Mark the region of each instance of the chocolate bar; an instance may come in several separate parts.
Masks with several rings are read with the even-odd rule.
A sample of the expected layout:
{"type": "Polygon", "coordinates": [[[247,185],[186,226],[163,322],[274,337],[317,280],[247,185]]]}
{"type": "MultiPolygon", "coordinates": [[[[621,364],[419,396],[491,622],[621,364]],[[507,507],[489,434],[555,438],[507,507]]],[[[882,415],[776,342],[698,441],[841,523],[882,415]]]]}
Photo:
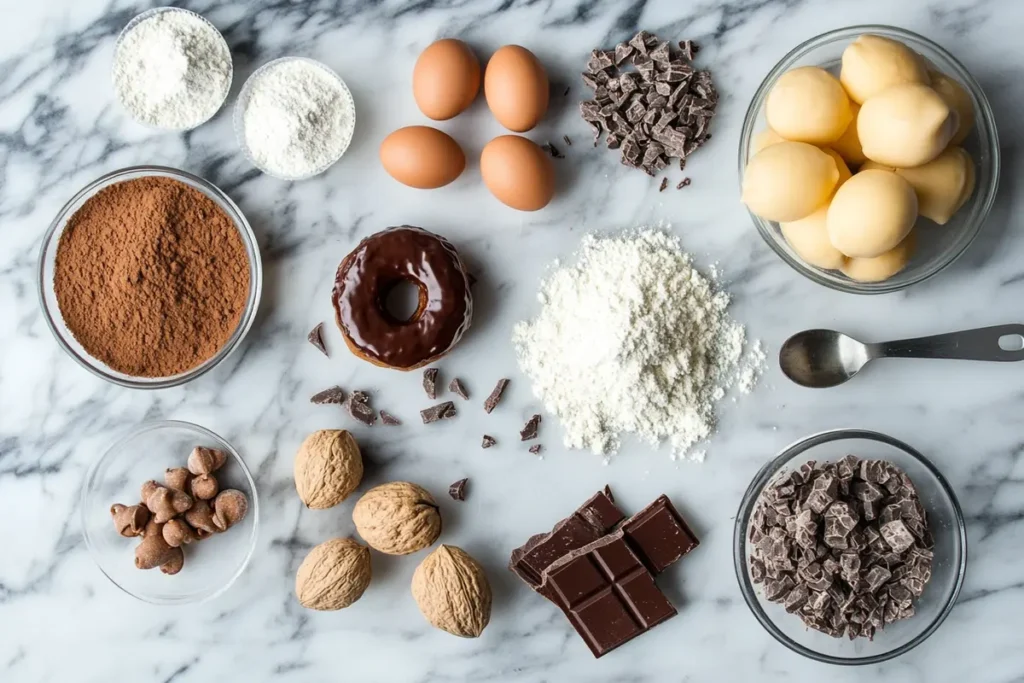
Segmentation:
{"type": "Polygon", "coordinates": [[[645,564],[652,574],[656,576],[698,546],[699,542],[666,495],[663,494],[643,510],[622,524],[622,530],[632,547],[640,552],[645,564]]]}

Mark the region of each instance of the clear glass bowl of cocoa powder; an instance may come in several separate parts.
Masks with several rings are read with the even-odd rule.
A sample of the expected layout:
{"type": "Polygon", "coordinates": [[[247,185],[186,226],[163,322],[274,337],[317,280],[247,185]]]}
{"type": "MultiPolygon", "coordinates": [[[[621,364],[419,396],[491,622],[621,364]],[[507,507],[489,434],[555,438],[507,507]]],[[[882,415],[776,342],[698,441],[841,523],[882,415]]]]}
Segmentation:
{"type": "Polygon", "coordinates": [[[94,374],[110,382],[130,388],[143,389],[161,389],[185,384],[207,373],[221,363],[237,349],[254,322],[262,290],[262,267],[256,238],[247,220],[235,204],[225,193],[208,181],[178,169],[154,166],[136,166],[113,171],[92,182],[73,196],[60,210],[44,236],[38,267],[37,282],[42,310],[46,321],[61,348],[77,362],[94,374]],[[225,213],[237,231],[245,250],[249,272],[249,284],[245,307],[233,332],[214,354],[186,370],[167,376],[139,376],[118,371],[88,353],[69,328],[62,315],[54,285],[58,246],[70,219],[90,199],[103,189],[125,181],[146,177],[170,178],[197,190],[225,213]]]}

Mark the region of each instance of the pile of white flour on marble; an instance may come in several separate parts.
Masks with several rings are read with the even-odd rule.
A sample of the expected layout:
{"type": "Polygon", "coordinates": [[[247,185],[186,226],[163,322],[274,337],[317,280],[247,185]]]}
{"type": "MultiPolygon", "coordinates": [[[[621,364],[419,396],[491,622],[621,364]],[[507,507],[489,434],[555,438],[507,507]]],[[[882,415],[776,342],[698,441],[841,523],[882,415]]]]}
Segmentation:
{"type": "Polygon", "coordinates": [[[711,435],[716,425],[715,405],[735,383],[742,392],[749,392],[763,367],[764,355],[756,341],[745,351],[745,328],[728,317],[729,294],[717,290],[696,269],[676,238],[657,230],[644,229],[614,237],[585,236],[576,265],[557,267],[542,284],[539,296],[542,308],[536,319],[517,324],[512,335],[520,366],[531,380],[535,396],[563,423],[566,447],[588,449],[600,455],[618,451],[621,433],[633,433],[653,445],[669,440],[675,457],[688,454],[693,445],[711,435]]]}

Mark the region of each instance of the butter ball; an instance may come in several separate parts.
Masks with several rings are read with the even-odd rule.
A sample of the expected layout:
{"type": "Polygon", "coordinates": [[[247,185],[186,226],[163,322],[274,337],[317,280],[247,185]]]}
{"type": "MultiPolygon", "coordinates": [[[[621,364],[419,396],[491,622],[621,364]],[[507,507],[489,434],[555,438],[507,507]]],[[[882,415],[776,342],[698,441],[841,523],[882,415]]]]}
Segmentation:
{"type": "Polygon", "coordinates": [[[910,261],[916,247],[916,232],[911,232],[894,248],[878,256],[870,258],[851,258],[841,267],[841,271],[849,278],[863,282],[880,282],[888,279],[902,271],[910,261]]]}
{"type": "Polygon", "coordinates": [[[897,246],[911,230],[917,217],[917,199],[910,184],[894,172],[874,169],[859,172],[839,188],[829,205],[826,224],[832,244],[846,256],[869,258],[878,256],[897,246]]]}
{"type": "Polygon", "coordinates": [[[779,142],[782,142],[786,139],[770,128],[766,129],[758,133],[753,137],[750,148],[750,152],[751,156],[755,154],[763,149],[779,142]]]}
{"type": "Polygon", "coordinates": [[[871,98],[863,104],[857,120],[859,136],[865,157],[882,164],[902,168],[918,166],[934,159],[949,143],[957,129],[957,115],[932,88],[917,84],[907,84],[893,87],[871,98]]]}
{"type": "Polygon", "coordinates": [[[960,145],[967,137],[975,122],[974,106],[972,98],[966,90],[960,83],[946,75],[936,71],[931,71],[931,86],[947,104],[958,116],[958,123],[956,131],[951,140],[951,144],[960,145]]]}
{"type": "Polygon", "coordinates": [[[809,66],[793,69],[780,76],[768,95],[766,103],[766,117],[770,127],[787,140],[808,142],[814,144],[827,144],[839,139],[853,118],[849,99],[838,79],[820,67],[809,66]]]}
{"type": "Polygon", "coordinates": [[[893,86],[911,83],[928,84],[929,78],[924,60],[915,52],[900,42],[870,34],[860,36],[844,50],[841,61],[840,81],[851,99],[860,105],[872,97],[893,86]]]}
{"type": "Polygon", "coordinates": [[[842,156],[833,149],[826,147],[820,148],[833,159],[837,167],[838,173],[838,178],[834,189],[836,189],[852,177],[852,173],[842,156]]]}
{"type": "Polygon", "coordinates": [[[864,155],[862,145],[857,130],[857,121],[861,107],[858,104],[851,102],[852,120],[840,138],[830,145],[832,149],[839,153],[848,164],[852,164],[858,166],[864,164],[867,159],[864,155]]]}
{"type": "Polygon", "coordinates": [[[800,142],[783,141],[761,150],[749,162],[744,174],[742,193],[742,200],[753,213],[767,220],[780,222],[795,221],[808,216],[825,203],[831,195],[839,179],[839,171],[833,158],[815,146],[800,142]]]}
{"type": "Polygon", "coordinates": [[[929,163],[916,167],[904,169],[896,169],[896,173],[910,184],[918,198],[918,210],[921,215],[941,225],[945,224],[961,207],[973,189],[973,162],[965,151],[957,146],[951,146],[929,163]]]}
{"type": "Polygon", "coordinates": [[[840,269],[848,258],[832,245],[826,226],[828,206],[823,206],[810,215],[797,221],[780,223],[780,229],[787,242],[796,254],[804,261],[813,266],[824,269],[840,269]]]}

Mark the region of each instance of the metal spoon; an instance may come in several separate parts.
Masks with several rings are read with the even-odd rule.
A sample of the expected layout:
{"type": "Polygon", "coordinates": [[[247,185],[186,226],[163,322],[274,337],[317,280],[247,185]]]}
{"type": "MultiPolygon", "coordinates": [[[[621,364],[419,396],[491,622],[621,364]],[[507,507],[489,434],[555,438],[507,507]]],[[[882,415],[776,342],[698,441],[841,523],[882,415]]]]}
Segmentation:
{"type": "Polygon", "coordinates": [[[951,359],[1007,362],[1024,360],[1024,324],[1010,324],[918,338],[872,344],[865,344],[837,331],[821,329],[803,331],[789,338],[780,349],[780,364],[784,374],[797,384],[812,388],[825,388],[839,385],[856,375],[868,362],[880,358],[910,358],[951,359]]]}

